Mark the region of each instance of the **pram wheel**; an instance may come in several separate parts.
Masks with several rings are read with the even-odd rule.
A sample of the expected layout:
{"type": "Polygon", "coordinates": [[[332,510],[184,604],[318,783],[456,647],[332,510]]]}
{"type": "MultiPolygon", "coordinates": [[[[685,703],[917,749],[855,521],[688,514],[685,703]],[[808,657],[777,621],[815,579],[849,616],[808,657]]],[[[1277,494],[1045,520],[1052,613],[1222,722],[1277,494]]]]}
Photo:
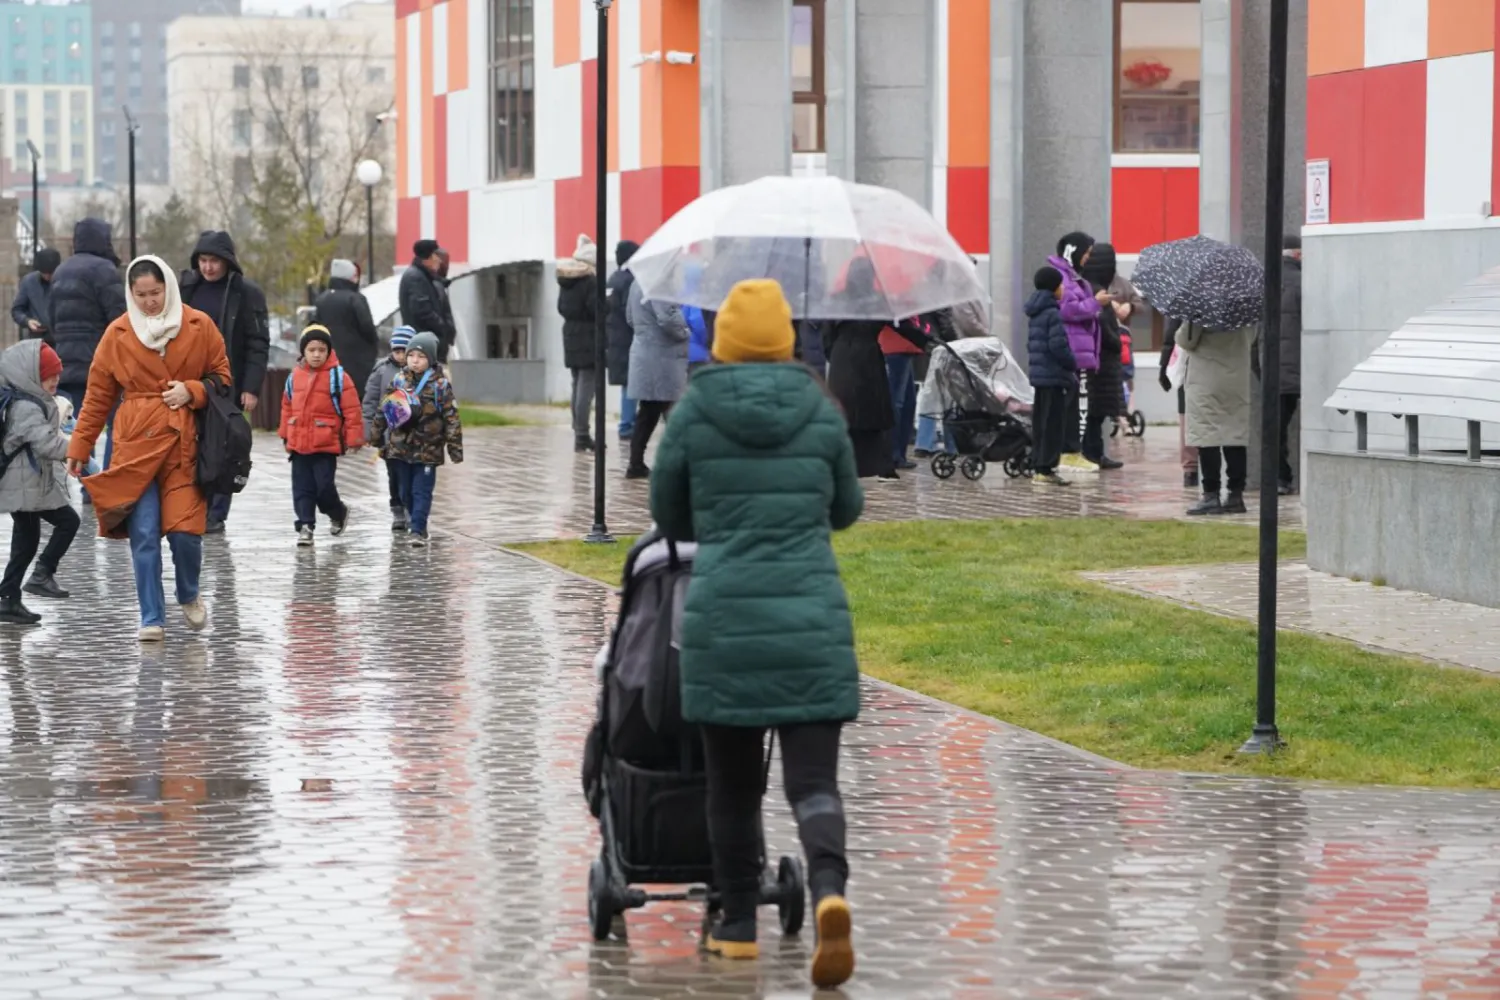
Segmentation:
{"type": "Polygon", "coordinates": [[[609,938],[615,914],[614,895],[603,860],[596,860],[590,864],[588,879],[588,913],[593,940],[601,942],[609,938]]]}
{"type": "Polygon", "coordinates": [[[804,924],[806,901],[806,885],[802,862],[798,857],[782,856],[779,863],[777,877],[777,887],[780,897],[777,903],[780,924],[785,936],[796,936],[804,924]]]}
{"type": "Polygon", "coordinates": [[[1016,479],[1026,477],[1029,473],[1029,456],[1022,454],[1018,454],[1006,459],[1003,466],[1004,471],[1009,478],[1016,479]]]}
{"type": "Polygon", "coordinates": [[[977,481],[983,477],[987,469],[987,465],[984,459],[978,456],[965,456],[960,467],[964,477],[972,481],[977,481]]]}
{"type": "Polygon", "coordinates": [[[1146,419],[1144,414],[1140,410],[1130,411],[1128,417],[1131,435],[1137,437],[1143,437],[1146,427],[1146,419]]]}
{"type": "Polygon", "coordinates": [[[956,471],[956,464],[954,456],[947,452],[940,452],[931,459],[931,471],[937,478],[946,480],[952,477],[956,471]]]}

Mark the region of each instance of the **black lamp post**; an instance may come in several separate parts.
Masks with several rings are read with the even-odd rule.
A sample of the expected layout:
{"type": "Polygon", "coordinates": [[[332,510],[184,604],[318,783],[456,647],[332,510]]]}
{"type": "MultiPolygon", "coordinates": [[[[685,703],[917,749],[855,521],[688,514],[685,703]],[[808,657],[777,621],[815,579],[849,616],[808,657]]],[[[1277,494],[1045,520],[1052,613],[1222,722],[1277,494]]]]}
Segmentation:
{"type": "Polygon", "coordinates": [[[609,63],[608,52],[608,12],[613,0],[594,0],[596,8],[597,35],[596,186],[596,272],[595,389],[594,524],[584,541],[595,543],[610,543],[616,541],[606,527],[605,501],[606,407],[606,331],[607,305],[604,269],[607,258],[607,170],[609,63]]]}
{"type": "Polygon", "coordinates": [[[357,178],[366,189],[367,201],[367,284],[373,284],[375,279],[374,222],[373,190],[380,182],[383,176],[383,170],[379,162],[373,159],[367,159],[360,162],[356,168],[357,178]]]}
{"type": "Polygon", "coordinates": [[[1282,253],[1284,214],[1286,90],[1287,86],[1288,0],[1271,0],[1270,12],[1266,198],[1262,340],[1264,347],[1261,369],[1262,406],[1257,687],[1257,719],[1251,736],[1241,748],[1242,753],[1271,753],[1283,745],[1276,722],[1277,565],[1278,551],[1278,471],[1281,429],[1279,419],[1282,253]]]}
{"type": "Polygon", "coordinates": [[[33,264],[39,249],[39,169],[42,155],[33,142],[28,138],[25,143],[31,157],[32,173],[32,197],[31,212],[32,234],[32,256],[33,264]]]}
{"type": "Polygon", "coordinates": [[[128,106],[122,106],[127,125],[128,156],[129,216],[130,252],[132,261],[138,256],[137,241],[137,201],[136,172],[136,137],[139,125],[132,115],[128,106]]]}

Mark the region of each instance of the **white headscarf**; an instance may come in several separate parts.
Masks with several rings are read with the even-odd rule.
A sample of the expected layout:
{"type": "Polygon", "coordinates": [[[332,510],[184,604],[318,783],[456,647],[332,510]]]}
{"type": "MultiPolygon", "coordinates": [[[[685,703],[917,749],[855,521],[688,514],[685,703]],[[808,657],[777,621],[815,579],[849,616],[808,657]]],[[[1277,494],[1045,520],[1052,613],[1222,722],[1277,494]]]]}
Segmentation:
{"type": "Polygon", "coordinates": [[[133,330],[140,341],[149,348],[164,356],[167,344],[177,336],[181,328],[183,309],[178,281],[174,270],[157,256],[143,255],[134,259],[127,270],[126,290],[127,314],[133,330]],[[155,316],[148,316],[142,312],[131,293],[128,274],[139,262],[151,262],[161,271],[166,288],[164,310],[155,316]]]}

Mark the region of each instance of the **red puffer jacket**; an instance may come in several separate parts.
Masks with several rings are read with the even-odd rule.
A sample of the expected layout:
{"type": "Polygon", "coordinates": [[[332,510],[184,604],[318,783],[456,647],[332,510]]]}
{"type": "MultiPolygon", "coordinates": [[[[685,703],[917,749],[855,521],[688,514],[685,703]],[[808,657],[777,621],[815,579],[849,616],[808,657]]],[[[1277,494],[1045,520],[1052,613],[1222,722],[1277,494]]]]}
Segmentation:
{"type": "Polygon", "coordinates": [[[331,355],[319,369],[310,368],[305,361],[300,363],[289,376],[282,403],[279,433],[291,452],[301,454],[326,453],[337,454],[364,445],[365,439],[360,398],[350,377],[339,367],[336,354],[331,355]],[[335,384],[338,397],[335,403],[335,384]]]}

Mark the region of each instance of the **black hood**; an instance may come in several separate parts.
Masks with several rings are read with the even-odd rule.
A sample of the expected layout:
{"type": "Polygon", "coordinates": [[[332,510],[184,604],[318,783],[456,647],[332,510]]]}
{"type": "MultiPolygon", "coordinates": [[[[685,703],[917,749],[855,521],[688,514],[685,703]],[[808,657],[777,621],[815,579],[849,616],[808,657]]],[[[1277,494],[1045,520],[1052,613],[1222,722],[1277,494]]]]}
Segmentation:
{"type": "Polygon", "coordinates": [[[618,242],[615,252],[615,256],[617,267],[623,267],[630,259],[639,248],[639,244],[634,241],[628,240],[622,240],[618,242]]]}
{"type": "Polygon", "coordinates": [[[359,291],[359,287],[357,283],[351,280],[342,278],[331,278],[329,282],[329,290],[359,291]]]}
{"type": "Polygon", "coordinates": [[[1079,275],[1099,290],[1108,289],[1117,277],[1117,261],[1115,249],[1109,243],[1094,243],[1090,249],[1089,258],[1079,269],[1079,275]]]}
{"type": "Polygon", "coordinates": [[[102,257],[117,265],[120,261],[112,245],[112,229],[109,223],[96,218],[89,217],[81,220],[75,224],[73,253],[78,254],[88,254],[102,257]]]}
{"type": "Polygon", "coordinates": [[[233,273],[244,275],[237,258],[233,240],[226,231],[210,231],[201,233],[190,260],[189,266],[190,270],[198,271],[198,262],[200,255],[207,254],[224,259],[233,273]]]}

